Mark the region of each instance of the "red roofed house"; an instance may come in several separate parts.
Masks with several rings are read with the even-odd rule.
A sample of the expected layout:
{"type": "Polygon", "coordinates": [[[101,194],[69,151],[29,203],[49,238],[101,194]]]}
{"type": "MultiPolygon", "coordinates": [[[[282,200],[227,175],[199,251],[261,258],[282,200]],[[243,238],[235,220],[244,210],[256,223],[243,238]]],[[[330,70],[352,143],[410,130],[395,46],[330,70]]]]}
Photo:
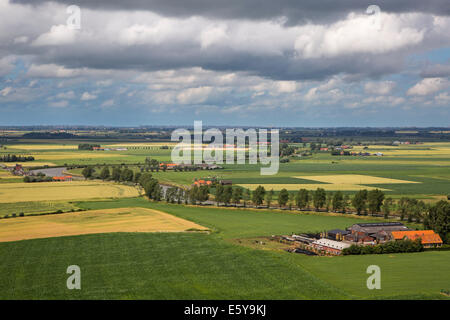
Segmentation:
{"type": "Polygon", "coordinates": [[[196,180],[194,183],[194,185],[200,186],[205,185],[209,186],[212,185],[212,181],[211,180],[207,180],[201,179],[200,180],[196,180]]]}
{"type": "Polygon", "coordinates": [[[442,246],[443,242],[439,235],[432,230],[418,230],[416,231],[392,231],[391,233],[394,240],[401,240],[405,239],[414,240],[420,238],[422,243],[424,247],[438,247],[442,246]]]}
{"type": "Polygon", "coordinates": [[[72,181],[72,176],[55,176],[51,179],[53,179],[53,181],[72,181]]]}

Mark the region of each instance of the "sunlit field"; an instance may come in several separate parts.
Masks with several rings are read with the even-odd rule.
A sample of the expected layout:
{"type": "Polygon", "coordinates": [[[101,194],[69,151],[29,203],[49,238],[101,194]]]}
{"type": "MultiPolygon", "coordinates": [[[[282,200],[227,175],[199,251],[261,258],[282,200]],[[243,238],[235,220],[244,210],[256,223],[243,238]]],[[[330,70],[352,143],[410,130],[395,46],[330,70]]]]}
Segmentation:
{"type": "Polygon", "coordinates": [[[105,198],[135,197],[140,195],[139,190],[135,187],[107,182],[95,181],[73,181],[69,182],[50,182],[28,183],[8,183],[0,184],[0,203],[10,203],[28,201],[55,200],[71,200],[82,199],[105,198]]]}
{"type": "Polygon", "coordinates": [[[40,238],[44,238],[99,233],[122,232],[179,232],[191,230],[206,231],[207,229],[195,223],[155,210],[144,208],[119,208],[115,209],[108,209],[49,215],[28,217],[22,217],[14,219],[4,219],[0,220],[0,242],[40,238]]]}

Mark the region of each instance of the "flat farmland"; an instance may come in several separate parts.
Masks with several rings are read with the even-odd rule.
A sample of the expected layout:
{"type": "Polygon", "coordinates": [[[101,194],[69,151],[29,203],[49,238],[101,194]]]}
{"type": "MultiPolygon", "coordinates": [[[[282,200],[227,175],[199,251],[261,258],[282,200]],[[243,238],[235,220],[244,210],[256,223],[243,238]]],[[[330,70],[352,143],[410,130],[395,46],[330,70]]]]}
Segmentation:
{"type": "Polygon", "coordinates": [[[106,182],[94,181],[72,181],[70,182],[51,182],[29,183],[6,183],[0,184],[0,203],[9,203],[29,201],[62,200],[73,200],[99,198],[110,198],[133,197],[139,196],[140,194],[137,188],[130,186],[106,182]]]}
{"type": "Polygon", "coordinates": [[[65,201],[46,201],[40,200],[42,201],[17,202],[9,203],[0,203],[0,215],[4,216],[7,215],[11,216],[14,214],[18,216],[22,212],[24,215],[35,214],[49,213],[54,212],[61,211],[65,212],[79,209],[73,203],[65,201]]]}
{"type": "Polygon", "coordinates": [[[56,164],[52,162],[34,161],[24,162],[20,162],[15,162],[14,163],[10,162],[0,162],[0,165],[8,167],[13,167],[17,164],[19,164],[23,166],[24,167],[38,167],[51,166],[55,166],[56,164]]]}
{"type": "Polygon", "coordinates": [[[78,147],[78,145],[55,144],[54,144],[18,144],[14,145],[8,145],[8,149],[27,150],[76,150],[78,147]]]}
{"type": "Polygon", "coordinates": [[[239,238],[327,229],[337,227],[341,228],[362,221],[379,221],[375,218],[307,214],[293,214],[281,212],[199,207],[156,203],[139,198],[102,201],[89,201],[77,203],[80,207],[90,208],[98,212],[123,206],[136,206],[169,213],[213,230],[211,234],[191,233],[105,233],[0,243],[0,270],[4,276],[0,278],[0,297],[10,299],[38,298],[45,299],[366,299],[371,298],[446,299],[439,290],[448,288],[450,281],[447,269],[450,257],[449,251],[382,255],[372,255],[347,257],[313,257],[271,250],[262,245],[260,249],[250,248],[239,244],[239,238]],[[82,290],[67,290],[65,269],[75,261],[84,271],[82,290]],[[380,265],[382,274],[381,290],[368,290],[366,286],[366,268],[372,264],[380,265]]]}
{"type": "Polygon", "coordinates": [[[411,183],[419,183],[415,181],[410,181],[395,179],[386,178],[366,175],[346,174],[338,175],[302,176],[295,177],[295,178],[315,180],[325,183],[340,184],[388,184],[411,183]]]}
{"type": "Polygon", "coordinates": [[[27,217],[0,220],[0,242],[40,238],[58,237],[63,236],[100,233],[123,232],[179,232],[191,230],[206,231],[207,229],[197,224],[175,216],[157,210],[145,208],[116,208],[69,213],[27,217]]]}
{"type": "Polygon", "coordinates": [[[362,185],[350,184],[341,183],[343,184],[240,184],[238,185],[246,189],[255,190],[259,185],[264,186],[265,190],[269,190],[273,189],[275,191],[279,191],[285,189],[288,191],[297,191],[300,189],[315,190],[318,188],[322,188],[326,191],[356,191],[365,189],[370,190],[378,189],[384,191],[389,191],[389,189],[380,188],[362,185]]]}

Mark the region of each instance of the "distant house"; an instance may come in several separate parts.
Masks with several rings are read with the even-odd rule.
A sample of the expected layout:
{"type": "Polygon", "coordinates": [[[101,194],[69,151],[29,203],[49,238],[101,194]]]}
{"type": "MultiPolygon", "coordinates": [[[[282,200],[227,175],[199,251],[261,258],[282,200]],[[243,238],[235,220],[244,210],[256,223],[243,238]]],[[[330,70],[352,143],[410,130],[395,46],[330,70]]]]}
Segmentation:
{"type": "Polygon", "coordinates": [[[165,169],[174,169],[174,168],[179,166],[178,164],[172,163],[160,163],[159,166],[161,169],[165,167],[167,168],[165,169]]]}
{"type": "Polygon", "coordinates": [[[24,175],[25,173],[23,166],[19,164],[16,164],[14,168],[12,169],[12,173],[15,175],[24,175]]]}
{"type": "Polygon", "coordinates": [[[218,182],[222,185],[232,185],[232,180],[221,180],[218,182]]]}
{"type": "Polygon", "coordinates": [[[201,186],[205,186],[203,185],[209,186],[213,184],[214,183],[210,180],[201,179],[194,181],[194,185],[201,186]]]}
{"type": "Polygon", "coordinates": [[[92,150],[97,151],[104,151],[104,148],[100,147],[94,146],[92,150]]]}
{"type": "Polygon", "coordinates": [[[439,235],[432,230],[412,230],[410,231],[393,231],[392,236],[394,240],[399,240],[408,239],[413,241],[420,238],[422,243],[424,247],[438,247],[442,246],[443,242],[439,235]]]}
{"type": "Polygon", "coordinates": [[[52,180],[55,181],[72,181],[73,179],[73,177],[71,176],[56,176],[52,177],[52,180]]]}

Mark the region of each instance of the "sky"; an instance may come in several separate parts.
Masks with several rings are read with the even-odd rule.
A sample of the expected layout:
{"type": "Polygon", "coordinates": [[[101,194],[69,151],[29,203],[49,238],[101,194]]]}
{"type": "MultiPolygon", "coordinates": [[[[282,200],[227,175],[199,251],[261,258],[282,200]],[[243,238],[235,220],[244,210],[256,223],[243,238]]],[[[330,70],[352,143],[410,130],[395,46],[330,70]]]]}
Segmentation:
{"type": "Polygon", "coordinates": [[[202,120],[205,125],[328,127],[405,127],[450,126],[450,0],[389,0],[375,1],[353,0],[278,0],[126,0],[0,0],[0,125],[100,125],[123,126],[156,125],[192,125],[195,120],[202,120]]]}

